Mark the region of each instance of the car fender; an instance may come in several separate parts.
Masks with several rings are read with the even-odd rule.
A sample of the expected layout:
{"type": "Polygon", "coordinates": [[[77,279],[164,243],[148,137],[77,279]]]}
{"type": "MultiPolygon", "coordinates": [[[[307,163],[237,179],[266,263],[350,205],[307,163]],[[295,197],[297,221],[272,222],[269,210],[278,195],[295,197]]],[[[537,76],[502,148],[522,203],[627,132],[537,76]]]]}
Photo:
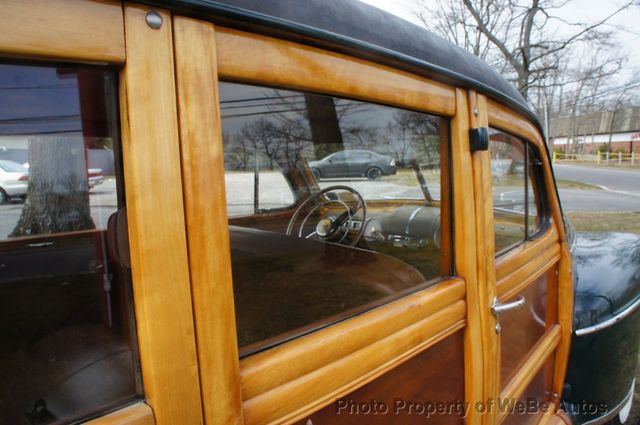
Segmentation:
{"type": "Polygon", "coordinates": [[[640,235],[625,233],[584,233],[577,235],[572,251],[575,277],[574,330],[564,396],[565,408],[576,424],[589,423],[598,423],[605,418],[609,418],[622,408],[632,386],[636,370],[640,340],[640,235]]]}

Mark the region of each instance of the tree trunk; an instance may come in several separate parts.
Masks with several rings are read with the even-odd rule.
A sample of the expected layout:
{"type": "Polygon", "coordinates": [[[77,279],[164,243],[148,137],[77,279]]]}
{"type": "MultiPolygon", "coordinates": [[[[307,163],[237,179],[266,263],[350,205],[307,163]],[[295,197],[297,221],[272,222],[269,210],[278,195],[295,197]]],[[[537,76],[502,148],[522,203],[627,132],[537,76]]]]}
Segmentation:
{"type": "Polygon", "coordinates": [[[19,219],[11,236],[22,236],[83,230],[96,228],[90,213],[88,186],[87,165],[83,138],[79,136],[41,136],[28,138],[29,178],[26,201],[19,219]]]}
{"type": "Polygon", "coordinates": [[[608,146],[608,150],[611,154],[612,150],[612,139],[615,121],[618,110],[617,109],[612,112],[612,114],[611,119],[609,125],[609,131],[608,146]]]}
{"type": "Polygon", "coordinates": [[[305,93],[305,100],[312,139],[317,160],[331,153],[344,149],[342,134],[340,128],[334,101],[331,97],[305,93]]]}

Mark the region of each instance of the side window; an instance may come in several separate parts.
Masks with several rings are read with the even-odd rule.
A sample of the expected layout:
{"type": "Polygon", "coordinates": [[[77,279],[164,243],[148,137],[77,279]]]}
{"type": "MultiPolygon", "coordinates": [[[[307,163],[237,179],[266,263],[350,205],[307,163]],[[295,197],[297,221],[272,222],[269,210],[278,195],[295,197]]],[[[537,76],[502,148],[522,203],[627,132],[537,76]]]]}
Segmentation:
{"type": "Polygon", "coordinates": [[[130,272],[127,249],[117,249],[116,241],[126,239],[116,222],[124,220],[122,181],[118,158],[116,70],[98,67],[5,65],[0,63],[0,295],[0,417],[12,424],[28,424],[75,421],[107,411],[140,397],[141,387],[137,374],[130,272]]]}
{"type": "Polygon", "coordinates": [[[220,92],[234,289],[240,355],[247,355],[332,324],[433,284],[451,274],[450,217],[449,199],[440,199],[450,183],[448,175],[443,175],[448,155],[448,122],[440,117],[379,105],[317,94],[222,82],[220,92]],[[278,209],[241,208],[259,182],[259,199],[271,199],[278,209]],[[238,167],[230,158],[245,156],[247,167],[238,167]]]}
{"type": "Polygon", "coordinates": [[[539,163],[531,146],[517,138],[499,130],[491,129],[489,146],[491,157],[491,169],[493,184],[495,251],[499,254],[536,235],[543,228],[543,187],[539,182],[536,170],[539,163]]]}
{"type": "Polygon", "coordinates": [[[350,159],[350,157],[351,157],[355,156],[351,154],[347,151],[341,151],[327,157],[327,160],[331,162],[334,161],[346,161],[350,159]]]}

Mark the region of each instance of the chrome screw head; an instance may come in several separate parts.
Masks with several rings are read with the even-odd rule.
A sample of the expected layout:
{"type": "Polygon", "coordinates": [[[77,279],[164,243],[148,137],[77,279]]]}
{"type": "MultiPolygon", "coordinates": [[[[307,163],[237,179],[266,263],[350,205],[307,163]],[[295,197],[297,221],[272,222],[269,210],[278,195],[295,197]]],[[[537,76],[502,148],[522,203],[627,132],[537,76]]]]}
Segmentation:
{"type": "Polygon", "coordinates": [[[153,29],[160,29],[162,25],[163,21],[162,17],[159,13],[154,10],[150,10],[146,15],[146,24],[153,29]]]}

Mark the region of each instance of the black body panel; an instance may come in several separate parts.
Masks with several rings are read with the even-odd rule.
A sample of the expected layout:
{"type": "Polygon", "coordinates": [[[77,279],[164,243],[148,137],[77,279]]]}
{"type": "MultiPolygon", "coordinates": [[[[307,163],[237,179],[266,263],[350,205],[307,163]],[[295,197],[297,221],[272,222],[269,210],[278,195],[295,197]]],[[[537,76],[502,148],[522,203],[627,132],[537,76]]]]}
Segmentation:
{"type": "Polygon", "coordinates": [[[577,235],[576,245],[573,254],[576,273],[574,326],[576,330],[595,325],[616,316],[640,297],[640,236],[627,233],[586,233],[577,235]]]}
{"type": "Polygon", "coordinates": [[[620,407],[628,393],[635,376],[640,346],[640,311],[637,302],[640,297],[640,236],[633,234],[615,233],[578,234],[573,252],[575,277],[575,295],[574,333],[564,396],[564,407],[577,425],[595,420],[620,407]]]}

